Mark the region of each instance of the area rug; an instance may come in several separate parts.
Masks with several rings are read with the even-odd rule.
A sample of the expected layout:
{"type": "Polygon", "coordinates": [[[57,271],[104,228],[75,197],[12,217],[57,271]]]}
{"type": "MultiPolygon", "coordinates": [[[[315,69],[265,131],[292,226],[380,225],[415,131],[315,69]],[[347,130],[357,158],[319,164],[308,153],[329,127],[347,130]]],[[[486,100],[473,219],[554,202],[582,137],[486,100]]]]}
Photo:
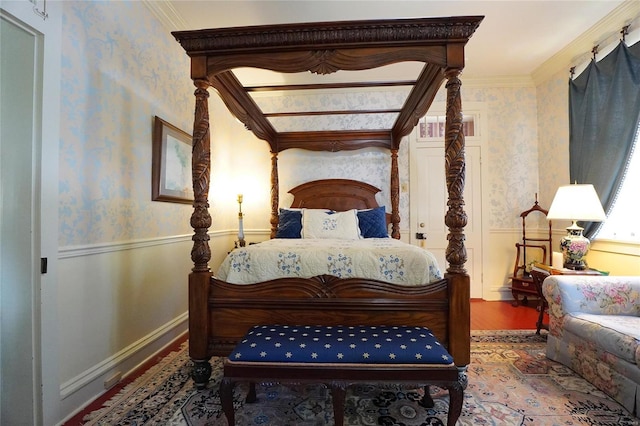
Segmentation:
{"type": "MultiPolygon", "coordinates": [[[[471,363],[468,370],[468,384],[458,425],[639,425],[638,420],[618,404],[567,368],[546,358],[544,354],[545,335],[536,335],[534,331],[488,331],[472,333],[471,363]]],[[[87,415],[85,425],[140,425],[215,426],[228,424],[219,404],[218,386],[221,376],[222,359],[214,357],[212,378],[206,390],[195,390],[189,376],[190,364],[187,343],[178,351],[171,354],[122,391],[101,409],[87,415]]],[[[297,386],[263,385],[256,386],[258,402],[249,404],[243,401],[249,386],[238,384],[233,395],[237,425],[310,426],[333,425],[333,416],[329,391],[320,385],[297,386]]],[[[345,425],[422,426],[437,426],[446,424],[448,405],[448,393],[436,387],[430,388],[435,405],[432,409],[420,406],[423,389],[380,388],[374,385],[350,387],[345,403],[345,425]]]]}

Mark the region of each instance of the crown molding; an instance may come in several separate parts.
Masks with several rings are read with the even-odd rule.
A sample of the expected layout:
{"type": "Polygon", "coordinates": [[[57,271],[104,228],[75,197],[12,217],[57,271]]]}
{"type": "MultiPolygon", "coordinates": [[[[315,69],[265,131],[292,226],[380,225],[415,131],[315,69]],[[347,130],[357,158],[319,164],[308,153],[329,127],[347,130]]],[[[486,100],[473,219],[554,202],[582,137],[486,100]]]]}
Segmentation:
{"type": "Polygon", "coordinates": [[[142,0],[144,4],[169,32],[187,28],[187,23],[177,12],[173,6],[171,1],[165,0],[142,0]]]}
{"type": "Polygon", "coordinates": [[[551,78],[555,74],[565,69],[568,80],[570,67],[579,64],[573,63],[579,57],[585,58],[585,53],[589,53],[593,47],[610,38],[616,34],[619,34],[623,27],[636,20],[640,15],[640,1],[636,0],[626,0],[592,27],[546,61],[534,71],[531,76],[536,86],[551,78]]]}
{"type": "MultiPolygon", "coordinates": [[[[622,27],[634,21],[640,17],[640,0],[626,0],[592,27],[542,64],[530,76],[524,75],[485,77],[476,78],[469,76],[465,79],[463,74],[463,83],[465,87],[526,87],[537,86],[550,78],[558,72],[566,70],[568,79],[570,66],[579,65],[573,62],[579,59],[587,57],[594,46],[618,34],[622,27]]],[[[170,0],[142,0],[145,5],[168,31],[177,31],[187,28],[187,22],[177,13],[170,0]]]]}

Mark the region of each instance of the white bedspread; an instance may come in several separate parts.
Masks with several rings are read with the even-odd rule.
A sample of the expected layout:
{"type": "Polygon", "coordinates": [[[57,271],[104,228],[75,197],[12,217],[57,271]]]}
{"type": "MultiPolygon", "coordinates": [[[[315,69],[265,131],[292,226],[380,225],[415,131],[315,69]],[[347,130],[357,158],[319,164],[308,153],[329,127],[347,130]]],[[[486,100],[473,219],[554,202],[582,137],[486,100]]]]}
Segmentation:
{"type": "Polygon", "coordinates": [[[233,250],[220,266],[216,277],[227,282],[237,284],[250,284],[279,278],[292,277],[308,278],[324,274],[345,278],[369,278],[396,284],[409,285],[424,284],[443,278],[434,256],[424,249],[390,238],[369,238],[356,240],[320,239],[272,239],[264,242],[233,250]]]}

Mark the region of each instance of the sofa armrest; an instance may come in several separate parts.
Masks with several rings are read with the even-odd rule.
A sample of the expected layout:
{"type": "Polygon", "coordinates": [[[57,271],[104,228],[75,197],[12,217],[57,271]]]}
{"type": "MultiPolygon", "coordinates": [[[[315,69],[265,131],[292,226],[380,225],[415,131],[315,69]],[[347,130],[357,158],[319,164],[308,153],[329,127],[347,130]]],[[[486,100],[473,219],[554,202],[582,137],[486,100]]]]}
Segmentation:
{"type": "Polygon", "coordinates": [[[561,339],[563,332],[563,325],[564,319],[567,314],[580,312],[589,314],[624,315],[640,316],[640,276],[603,276],[571,275],[551,275],[544,279],[542,286],[542,292],[548,303],[549,323],[549,333],[561,339]]]}
{"type": "Polygon", "coordinates": [[[640,276],[598,276],[564,275],[552,275],[543,280],[543,293],[549,305],[549,315],[559,318],[568,313],[579,312],[592,314],[621,315],[627,315],[640,316],[640,276]]]}

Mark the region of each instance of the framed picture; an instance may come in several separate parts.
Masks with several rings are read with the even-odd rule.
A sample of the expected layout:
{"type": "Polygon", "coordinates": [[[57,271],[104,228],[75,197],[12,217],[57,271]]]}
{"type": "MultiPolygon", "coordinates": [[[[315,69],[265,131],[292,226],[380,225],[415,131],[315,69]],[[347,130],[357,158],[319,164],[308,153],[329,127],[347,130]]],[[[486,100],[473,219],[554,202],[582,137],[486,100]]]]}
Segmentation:
{"type": "Polygon", "coordinates": [[[192,183],[192,168],[191,164],[192,150],[192,143],[190,135],[158,117],[155,115],[152,139],[152,200],[191,204],[194,198],[192,183]]]}

